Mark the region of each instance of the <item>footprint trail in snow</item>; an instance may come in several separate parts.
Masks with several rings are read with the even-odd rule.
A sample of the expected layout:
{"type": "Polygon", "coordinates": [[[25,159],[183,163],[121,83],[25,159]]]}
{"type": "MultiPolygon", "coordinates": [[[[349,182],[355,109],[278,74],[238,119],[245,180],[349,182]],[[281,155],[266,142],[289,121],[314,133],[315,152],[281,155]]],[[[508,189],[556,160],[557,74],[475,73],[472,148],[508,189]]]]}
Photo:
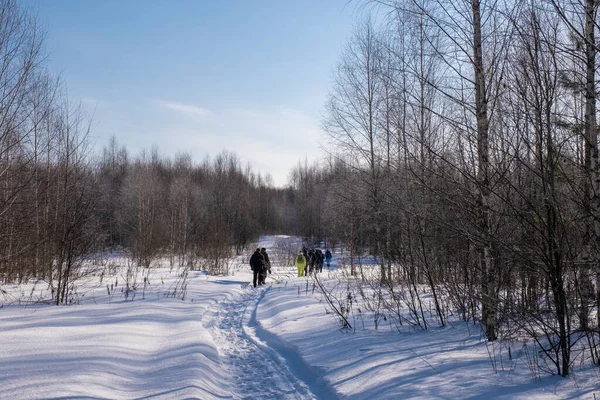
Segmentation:
{"type": "Polygon", "coordinates": [[[242,290],[241,294],[231,299],[218,304],[213,329],[213,336],[220,353],[229,370],[232,379],[231,388],[233,398],[246,400],[255,399],[312,399],[316,398],[301,380],[297,379],[289,370],[282,358],[276,354],[263,342],[257,337],[254,329],[248,325],[253,313],[258,305],[261,295],[266,289],[247,287],[242,290]]]}

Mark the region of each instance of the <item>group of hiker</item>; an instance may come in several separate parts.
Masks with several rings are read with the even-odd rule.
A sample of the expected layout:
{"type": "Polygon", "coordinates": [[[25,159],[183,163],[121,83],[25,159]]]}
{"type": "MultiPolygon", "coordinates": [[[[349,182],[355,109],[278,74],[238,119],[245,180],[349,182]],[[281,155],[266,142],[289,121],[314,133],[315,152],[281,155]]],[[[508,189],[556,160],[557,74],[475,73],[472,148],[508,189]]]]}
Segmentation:
{"type": "Polygon", "coordinates": [[[326,263],[329,269],[332,257],[331,251],[327,249],[324,254],[321,249],[316,249],[312,248],[308,249],[304,245],[302,250],[298,252],[295,262],[298,274],[298,277],[310,275],[309,274],[322,272],[324,263],[326,263]]]}
{"type": "Polygon", "coordinates": [[[253,254],[250,259],[250,266],[253,273],[253,284],[255,288],[258,285],[264,285],[267,277],[267,275],[271,273],[271,265],[269,257],[265,247],[257,248],[253,254]]]}
{"type": "MultiPolygon", "coordinates": [[[[328,249],[323,253],[321,249],[309,248],[303,245],[302,250],[299,251],[295,259],[295,264],[297,268],[298,277],[310,275],[309,274],[322,272],[324,263],[329,269],[332,258],[332,252],[328,249]]],[[[271,265],[269,257],[265,247],[255,249],[249,261],[251,269],[253,272],[253,283],[254,287],[264,285],[267,277],[271,272],[271,265]]]]}

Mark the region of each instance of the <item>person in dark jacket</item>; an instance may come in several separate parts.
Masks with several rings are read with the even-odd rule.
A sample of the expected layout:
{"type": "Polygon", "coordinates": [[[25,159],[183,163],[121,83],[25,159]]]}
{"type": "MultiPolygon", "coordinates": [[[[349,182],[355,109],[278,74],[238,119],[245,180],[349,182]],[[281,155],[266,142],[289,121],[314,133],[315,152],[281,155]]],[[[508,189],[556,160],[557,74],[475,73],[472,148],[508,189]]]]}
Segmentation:
{"type": "Polygon", "coordinates": [[[314,249],[312,247],[308,252],[307,264],[308,268],[308,275],[312,274],[314,272],[316,259],[316,254],[314,249]]]}
{"type": "Polygon", "coordinates": [[[257,248],[253,254],[250,259],[250,266],[253,272],[253,283],[254,287],[256,287],[259,277],[263,270],[265,265],[265,261],[264,257],[261,253],[260,248],[257,248]]]}
{"type": "Polygon", "coordinates": [[[269,257],[265,247],[261,247],[261,253],[264,259],[265,263],[265,265],[259,277],[259,284],[265,284],[267,276],[267,274],[271,274],[271,266],[269,257]]]}
{"type": "Polygon", "coordinates": [[[323,269],[324,257],[324,255],[321,249],[317,249],[315,253],[316,257],[315,268],[316,266],[316,272],[320,273],[323,269]]]}

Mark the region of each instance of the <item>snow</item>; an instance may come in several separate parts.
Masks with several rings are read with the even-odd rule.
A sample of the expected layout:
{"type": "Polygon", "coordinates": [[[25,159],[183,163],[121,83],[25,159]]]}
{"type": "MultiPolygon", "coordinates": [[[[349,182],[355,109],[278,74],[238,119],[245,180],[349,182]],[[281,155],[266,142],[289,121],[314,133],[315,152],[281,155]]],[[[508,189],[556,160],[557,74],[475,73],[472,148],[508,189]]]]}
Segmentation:
{"type": "MultiPolygon", "coordinates": [[[[139,398],[168,399],[190,398],[207,399],[550,399],[600,398],[600,373],[597,367],[578,366],[569,378],[543,376],[534,380],[529,369],[527,353],[514,344],[512,360],[508,360],[502,344],[487,344],[476,326],[454,320],[445,328],[432,327],[426,331],[410,329],[400,332],[383,322],[376,331],[367,320],[364,330],[360,321],[355,321],[355,331],[342,331],[308,277],[296,278],[293,264],[275,265],[266,286],[255,288],[248,285],[253,278],[243,257],[233,275],[217,277],[196,271],[189,272],[187,291],[166,296],[179,281],[181,270],[165,266],[151,267],[148,277],[152,285],[125,298],[121,282],[112,296],[107,293],[106,282],[124,281],[122,275],[106,276],[101,284],[98,275],[87,281],[85,294],[78,305],[58,307],[42,303],[30,304],[23,301],[45,293],[41,286],[1,286],[5,292],[0,313],[0,399],[85,398],[135,399],[139,398]],[[490,353],[497,364],[496,372],[492,366],[490,353]]],[[[281,238],[267,237],[259,244],[271,249],[281,238]]],[[[270,255],[273,262],[287,258],[273,250],[270,255]]]]}

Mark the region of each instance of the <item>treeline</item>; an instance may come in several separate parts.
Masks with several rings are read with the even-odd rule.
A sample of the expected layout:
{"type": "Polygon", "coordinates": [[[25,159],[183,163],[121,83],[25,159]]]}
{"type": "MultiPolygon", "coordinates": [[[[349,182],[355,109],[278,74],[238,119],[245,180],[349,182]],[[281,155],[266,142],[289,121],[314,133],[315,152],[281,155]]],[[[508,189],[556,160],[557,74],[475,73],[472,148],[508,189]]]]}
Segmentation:
{"type": "MultiPolygon", "coordinates": [[[[129,255],[134,265],[147,267],[159,257],[168,257],[172,265],[184,266],[193,269],[205,269],[212,273],[227,273],[229,259],[265,233],[277,233],[284,230],[285,214],[292,210],[284,190],[275,189],[260,175],[243,166],[235,155],[225,152],[196,166],[189,154],[180,154],[172,158],[161,156],[156,148],[131,158],[125,147],[119,145],[114,137],[98,159],[86,144],[87,132],[79,123],[70,126],[60,125],[54,131],[36,130],[33,135],[43,135],[45,141],[39,152],[28,146],[29,140],[23,138],[20,145],[11,149],[25,155],[18,164],[15,159],[7,160],[3,183],[7,193],[12,193],[10,201],[5,202],[0,222],[1,263],[0,275],[5,283],[34,278],[47,281],[56,293],[56,304],[66,301],[71,286],[86,269],[82,269],[83,263],[108,251],[117,250],[129,255]]],[[[48,113],[48,117],[63,118],[62,114],[48,113]]]]}
{"type": "Polygon", "coordinates": [[[129,162],[126,148],[119,147],[114,137],[97,166],[94,185],[99,189],[95,211],[95,217],[100,224],[98,232],[103,235],[102,248],[117,248],[128,249],[137,265],[148,266],[158,256],[169,256],[172,264],[196,266],[198,262],[212,273],[227,273],[226,262],[233,252],[239,253],[261,234],[281,232],[286,211],[284,191],[275,189],[259,174],[254,174],[249,167],[244,168],[236,155],[224,152],[214,158],[195,166],[189,154],[179,154],[172,159],[160,156],[156,148],[149,152],[143,152],[133,160],[129,162]]]}
{"type": "MultiPolygon", "coordinates": [[[[426,286],[437,321],[443,327],[451,310],[457,310],[463,319],[480,321],[488,338],[530,338],[539,344],[546,371],[565,376],[572,370],[576,346],[590,349],[586,356],[599,363],[600,287],[600,188],[598,157],[597,95],[598,2],[593,0],[573,1],[385,0],[361,2],[361,6],[378,10],[379,22],[367,17],[354,31],[336,69],[324,125],[329,135],[330,163],[323,168],[298,167],[297,195],[310,210],[320,210],[318,219],[304,213],[304,234],[325,228],[327,237],[348,244],[352,255],[375,254],[381,264],[372,290],[386,300],[398,298],[397,285],[402,284],[408,293],[401,301],[411,307],[414,323],[427,329],[420,287],[426,286]]],[[[358,265],[350,265],[353,274],[367,281],[358,265]]]]}
{"type": "Polygon", "coordinates": [[[48,282],[56,305],[67,302],[78,278],[90,270],[82,267],[89,258],[114,249],[125,252],[136,266],[147,266],[158,257],[169,257],[173,264],[206,269],[213,273],[227,272],[227,259],[262,234],[293,231],[293,198],[288,191],[273,188],[270,179],[254,173],[235,156],[226,152],[198,164],[193,163],[191,155],[180,154],[172,158],[162,156],[156,148],[133,156],[113,138],[99,155],[90,144],[90,124],[80,107],[69,101],[63,84],[45,69],[44,34],[31,16],[11,0],[0,0],[0,283],[17,282],[33,279],[48,282]]]}

